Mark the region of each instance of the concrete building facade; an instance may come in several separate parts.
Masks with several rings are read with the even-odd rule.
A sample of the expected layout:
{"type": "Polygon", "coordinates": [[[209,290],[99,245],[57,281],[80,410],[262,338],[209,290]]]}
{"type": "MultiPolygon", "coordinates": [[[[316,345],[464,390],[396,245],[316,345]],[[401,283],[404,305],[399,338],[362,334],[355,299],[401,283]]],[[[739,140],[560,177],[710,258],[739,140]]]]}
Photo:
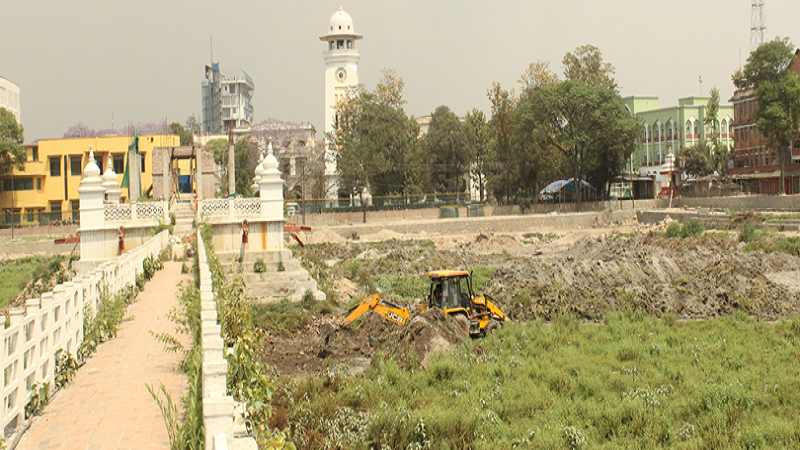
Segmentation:
{"type": "MultiPolygon", "coordinates": [[[[732,168],[728,171],[735,183],[739,184],[745,193],[769,194],[778,194],[780,190],[780,165],[777,154],[773,149],[766,147],[766,140],[757,127],[754,114],[758,106],[753,88],[744,80],[734,81],[736,88],[733,96],[730,100],[733,105],[735,149],[732,155],[732,168]]],[[[792,144],[791,157],[785,167],[784,192],[788,194],[800,193],[800,132],[792,144]]],[[[800,48],[795,53],[796,57],[790,68],[793,72],[800,74],[800,48]]]]}
{"type": "Polygon", "coordinates": [[[229,69],[224,72],[220,71],[218,62],[205,67],[205,77],[201,84],[202,98],[202,134],[218,134],[227,132],[229,124],[233,125],[234,130],[245,130],[250,128],[254,120],[254,110],[252,104],[252,99],[254,91],[254,83],[251,77],[241,69],[229,69]]]}
{"type": "MultiPolygon", "coordinates": [[[[711,129],[704,124],[708,97],[690,97],[679,99],[677,106],[660,108],[658,97],[642,96],[623,97],[623,102],[630,111],[642,120],[641,138],[631,160],[632,169],[645,176],[658,174],[669,153],[677,157],[682,148],[690,147],[711,139],[711,129]]],[[[729,151],[734,148],[733,129],[733,106],[720,104],[717,117],[718,131],[721,144],[727,147],[729,151]]]]}
{"type": "Polygon", "coordinates": [[[19,124],[21,121],[21,109],[20,94],[21,94],[19,86],[7,79],[0,76],[0,107],[9,110],[15,117],[19,124]]]}
{"type": "MultiPolygon", "coordinates": [[[[131,136],[111,136],[81,138],[41,139],[35,144],[25,146],[27,154],[24,170],[15,169],[9,174],[2,177],[3,190],[0,194],[0,206],[3,216],[0,220],[3,224],[28,225],[41,225],[53,222],[78,222],[80,204],[78,190],[91,151],[102,176],[110,166],[116,174],[116,182],[120,183],[124,175],[131,136]]],[[[140,135],[139,140],[139,151],[141,158],[141,186],[144,195],[152,185],[152,152],[155,147],[180,146],[180,138],[176,135],[140,135]]],[[[128,188],[121,188],[121,200],[129,199],[128,188]]]]}

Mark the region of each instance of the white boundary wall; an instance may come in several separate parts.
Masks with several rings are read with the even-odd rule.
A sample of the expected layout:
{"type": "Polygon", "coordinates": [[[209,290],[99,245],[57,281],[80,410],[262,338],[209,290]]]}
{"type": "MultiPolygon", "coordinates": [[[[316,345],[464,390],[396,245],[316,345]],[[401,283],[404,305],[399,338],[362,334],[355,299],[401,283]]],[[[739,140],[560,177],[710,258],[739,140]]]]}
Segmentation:
{"type": "Polygon", "coordinates": [[[165,230],[128,252],[102,264],[90,273],[76,276],[73,280],[56,286],[51,292],[44,293],[41,297],[27,300],[25,308],[13,308],[2,332],[3,346],[0,362],[4,370],[2,425],[7,436],[24,421],[25,407],[31,396],[31,387],[36,383],[49,383],[53,386],[56,352],[61,349],[74,355],[83,340],[84,308],[88,307],[96,314],[102,286],[106,286],[112,295],[118,292],[127,284],[135,284],[136,273],[143,273],[143,262],[146,257],[157,254],[169,244],[169,232],[165,230]]]}
{"type": "Polygon", "coordinates": [[[206,250],[199,228],[197,234],[197,242],[200,283],[202,350],[202,389],[203,421],[205,432],[205,450],[226,450],[234,447],[234,438],[237,442],[236,449],[256,449],[256,441],[251,437],[234,437],[245,432],[235,425],[235,403],[233,397],[227,394],[227,365],[226,352],[221,327],[218,321],[217,305],[214,295],[211,272],[208,263],[206,250]]]}

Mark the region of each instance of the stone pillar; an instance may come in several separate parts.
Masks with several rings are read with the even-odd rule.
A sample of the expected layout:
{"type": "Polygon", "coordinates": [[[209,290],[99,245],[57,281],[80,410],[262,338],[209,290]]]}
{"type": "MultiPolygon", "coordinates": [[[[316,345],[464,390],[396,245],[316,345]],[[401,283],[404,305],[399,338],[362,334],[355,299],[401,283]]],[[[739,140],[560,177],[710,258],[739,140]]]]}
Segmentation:
{"type": "Polygon", "coordinates": [[[90,146],[90,154],[89,161],[84,170],[84,177],[81,181],[78,191],[80,199],[80,227],[79,232],[81,239],[81,261],[99,261],[105,259],[105,240],[103,234],[103,230],[105,222],[104,213],[104,203],[105,189],[102,185],[103,181],[100,177],[100,171],[90,146]]]}
{"type": "Polygon", "coordinates": [[[272,143],[268,144],[268,154],[262,164],[262,168],[260,186],[261,218],[272,220],[283,220],[283,188],[284,182],[281,178],[281,173],[278,169],[279,164],[273,153],[272,143]]]}
{"type": "MultiPolygon", "coordinates": [[[[165,199],[168,203],[171,197],[172,175],[169,171],[170,163],[172,152],[169,148],[165,147],[161,155],[161,159],[160,163],[162,166],[162,191],[165,199]]],[[[171,148],[174,150],[174,147],[171,148]]]]}
{"type": "Polygon", "coordinates": [[[119,185],[117,182],[117,175],[114,171],[113,166],[113,158],[109,153],[107,168],[102,177],[103,181],[102,186],[103,186],[108,203],[119,203],[122,191],[119,189],[119,185]]]}

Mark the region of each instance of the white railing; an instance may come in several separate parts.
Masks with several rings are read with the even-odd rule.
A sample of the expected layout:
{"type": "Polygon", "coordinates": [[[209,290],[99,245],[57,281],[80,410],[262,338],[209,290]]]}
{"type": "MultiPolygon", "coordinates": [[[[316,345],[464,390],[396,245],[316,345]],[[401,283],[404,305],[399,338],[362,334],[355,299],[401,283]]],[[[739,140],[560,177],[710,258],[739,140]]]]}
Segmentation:
{"type": "Polygon", "coordinates": [[[168,214],[169,209],[167,201],[124,203],[118,204],[114,203],[104,204],[104,218],[106,222],[132,222],[142,220],[149,220],[162,221],[166,223],[170,220],[168,214]]]}
{"type": "MultiPolygon", "coordinates": [[[[217,304],[215,300],[211,274],[205,247],[200,231],[197,230],[197,242],[200,283],[202,350],[202,387],[203,419],[206,450],[225,450],[233,447],[234,434],[239,434],[235,428],[235,403],[232,396],[227,395],[227,361],[225,357],[225,347],[221,327],[218,323],[217,304]]],[[[235,438],[242,443],[236,448],[257,448],[254,439],[250,437],[235,438]]]]}
{"type": "Polygon", "coordinates": [[[259,217],[261,213],[261,203],[259,198],[248,198],[239,197],[235,198],[203,200],[199,202],[200,217],[205,218],[222,218],[241,219],[259,217]]]}
{"type": "Polygon", "coordinates": [[[101,288],[105,286],[111,294],[117,293],[127,284],[134,284],[136,273],[143,271],[143,262],[146,257],[158,254],[169,242],[169,232],[165,230],[138,247],[100,266],[90,274],[79,276],[68,282],[54,286],[53,291],[42,294],[41,298],[28,299],[24,308],[12,308],[5,327],[2,331],[3,349],[0,355],[0,365],[4,370],[2,425],[6,436],[23,423],[26,406],[32,394],[31,388],[36,383],[53,385],[56,352],[61,349],[74,355],[83,340],[83,324],[85,307],[97,312],[101,288]]]}

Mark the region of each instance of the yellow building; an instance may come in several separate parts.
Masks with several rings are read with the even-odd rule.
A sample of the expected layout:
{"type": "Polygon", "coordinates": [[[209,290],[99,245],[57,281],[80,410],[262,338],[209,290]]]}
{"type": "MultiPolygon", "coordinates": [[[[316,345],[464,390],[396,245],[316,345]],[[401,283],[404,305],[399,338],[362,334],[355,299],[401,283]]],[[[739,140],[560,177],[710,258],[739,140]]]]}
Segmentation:
{"type": "MultiPolygon", "coordinates": [[[[90,147],[93,151],[101,173],[105,173],[110,157],[117,176],[117,182],[121,182],[127,162],[127,153],[132,137],[111,135],[102,137],[80,138],[43,139],[32,145],[26,145],[27,157],[23,171],[15,169],[12,174],[2,177],[3,189],[0,195],[0,208],[4,212],[0,222],[4,225],[11,225],[13,209],[13,223],[24,225],[42,225],[54,222],[77,222],[79,218],[79,198],[78,191],[84,168],[88,161],[90,147]]],[[[142,160],[141,186],[143,195],[150,191],[152,184],[152,151],[154,147],[180,146],[179,135],[139,135],[139,150],[142,160]]],[[[129,197],[127,188],[121,188],[123,199],[127,201],[129,197]]]]}

